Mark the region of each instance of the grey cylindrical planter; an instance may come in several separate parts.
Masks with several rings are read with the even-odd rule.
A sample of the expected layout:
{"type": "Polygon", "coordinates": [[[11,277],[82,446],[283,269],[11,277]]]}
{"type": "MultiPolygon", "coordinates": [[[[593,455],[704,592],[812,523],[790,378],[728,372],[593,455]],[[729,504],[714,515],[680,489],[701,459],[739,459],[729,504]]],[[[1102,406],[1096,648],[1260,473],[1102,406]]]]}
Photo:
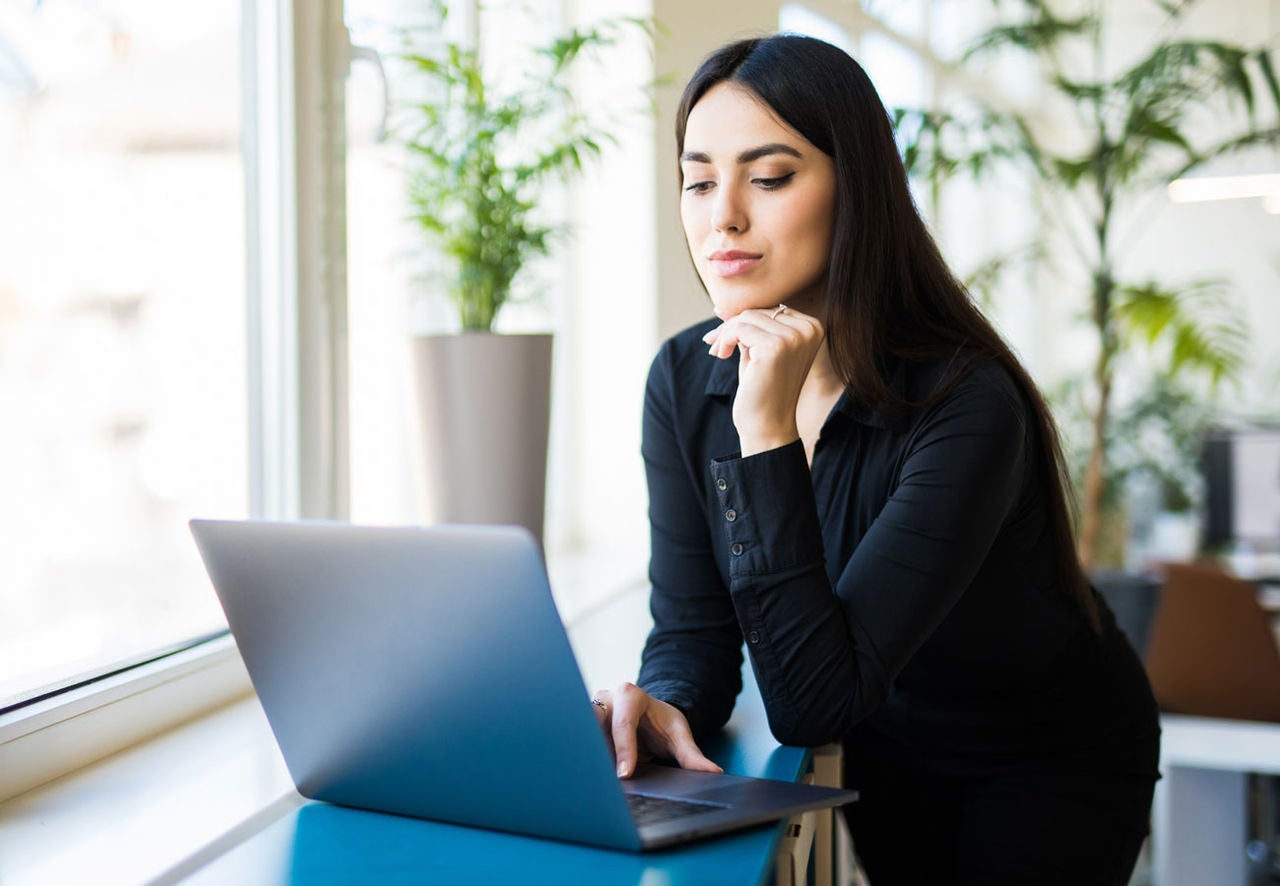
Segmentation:
{"type": "Polygon", "coordinates": [[[552,335],[500,335],[478,331],[453,335],[425,336],[414,339],[413,354],[425,472],[425,503],[429,522],[511,524],[524,525],[542,542],[549,425],[552,335]]]}

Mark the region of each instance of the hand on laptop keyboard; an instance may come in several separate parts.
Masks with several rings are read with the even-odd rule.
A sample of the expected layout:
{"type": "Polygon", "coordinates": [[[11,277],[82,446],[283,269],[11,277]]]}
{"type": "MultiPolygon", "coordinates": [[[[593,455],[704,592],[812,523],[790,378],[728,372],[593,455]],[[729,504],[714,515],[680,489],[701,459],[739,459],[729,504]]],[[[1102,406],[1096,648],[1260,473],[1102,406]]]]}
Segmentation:
{"type": "Polygon", "coordinates": [[[624,682],[614,689],[597,691],[591,700],[614,753],[619,778],[628,778],[634,773],[637,763],[646,761],[656,756],[675,760],[682,768],[721,773],[722,768],[703,755],[694,741],[686,718],[678,708],[654,698],[633,684],[624,682]]]}

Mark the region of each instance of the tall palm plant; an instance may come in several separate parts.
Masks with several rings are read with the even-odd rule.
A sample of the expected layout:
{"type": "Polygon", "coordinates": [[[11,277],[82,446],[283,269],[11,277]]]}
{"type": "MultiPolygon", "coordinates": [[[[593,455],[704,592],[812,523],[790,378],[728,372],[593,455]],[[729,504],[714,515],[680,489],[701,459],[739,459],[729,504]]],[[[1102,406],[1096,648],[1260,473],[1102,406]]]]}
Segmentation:
{"type": "Polygon", "coordinates": [[[1093,566],[1099,541],[1103,490],[1107,472],[1107,440],[1117,362],[1128,346],[1146,347],[1163,361],[1166,374],[1198,373],[1214,384],[1236,377],[1242,367],[1243,324],[1225,308],[1226,286],[1222,280],[1201,280],[1177,284],[1155,280],[1122,279],[1117,270],[1117,217],[1156,189],[1214,158],[1251,146],[1280,144],[1280,94],[1269,48],[1178,37],[1179,26],[1193,2],[1155,1],[1166,21],[1140,59],[1120,71],[1106,71],[1107,23],[1101,0],[1074,14],[1060,14],[1049,0],[1022,0],[996,6],[1017,8],[1017,16],[981,34],[960,60],[961,66],[998,51],[1029,55],[1043,72],[1051,106],[1068,107],[1079,150],[1068,151],[1038,132],[1031,113],[979,104],[977,112],[967,115],[940,110],[896,109],[895,115],[908,169],[938,192],[940,182],[955,174],[981,175],[994,167],[1012,168],[1026,177],[1050,211],[1046,222],[1066,234],[1087,273],[1087,315],[1099,347],[1091,371],[1090,452],[1083,478],[1080,553],[1086,566],[1093,566]],[[1195,124],[1209,112],[1231,119],[1229,132],[1204,142],[1195,124]]]}

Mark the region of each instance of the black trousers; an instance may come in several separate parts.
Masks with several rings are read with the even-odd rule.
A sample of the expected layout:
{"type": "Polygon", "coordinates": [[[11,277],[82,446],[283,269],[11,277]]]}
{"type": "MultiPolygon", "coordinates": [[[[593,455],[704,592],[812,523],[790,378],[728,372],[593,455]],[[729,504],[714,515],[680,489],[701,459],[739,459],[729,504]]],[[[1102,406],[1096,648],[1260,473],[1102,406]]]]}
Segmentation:
{"type": "Polygon", "coordinates": [[[922,778],[877,765],[850,774],[845,783],[860,790],[860,800],[844,809],[858,858],[873,886],[913,886],[919,884],[1021,884],[1039,886],[1105,884],[1126,885],[1147,832],[1154,778],[1077,773],[1019,774],[977,779],[922,778]]]}

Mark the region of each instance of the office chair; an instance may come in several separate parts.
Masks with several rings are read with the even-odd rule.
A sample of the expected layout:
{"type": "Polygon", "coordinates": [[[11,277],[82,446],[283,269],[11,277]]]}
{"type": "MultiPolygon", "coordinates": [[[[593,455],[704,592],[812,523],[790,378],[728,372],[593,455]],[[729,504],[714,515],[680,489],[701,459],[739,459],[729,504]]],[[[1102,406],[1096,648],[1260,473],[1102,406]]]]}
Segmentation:
{"type": "Polygon", "coordinates": [[[1165,578],[1144,661],[1160,709],[1174,713],[1280,723],[1280,651],[1268,614],[1259,604],[1254,587],[1211,566],[1199,564],[1165,564],[1165,578]]]}

